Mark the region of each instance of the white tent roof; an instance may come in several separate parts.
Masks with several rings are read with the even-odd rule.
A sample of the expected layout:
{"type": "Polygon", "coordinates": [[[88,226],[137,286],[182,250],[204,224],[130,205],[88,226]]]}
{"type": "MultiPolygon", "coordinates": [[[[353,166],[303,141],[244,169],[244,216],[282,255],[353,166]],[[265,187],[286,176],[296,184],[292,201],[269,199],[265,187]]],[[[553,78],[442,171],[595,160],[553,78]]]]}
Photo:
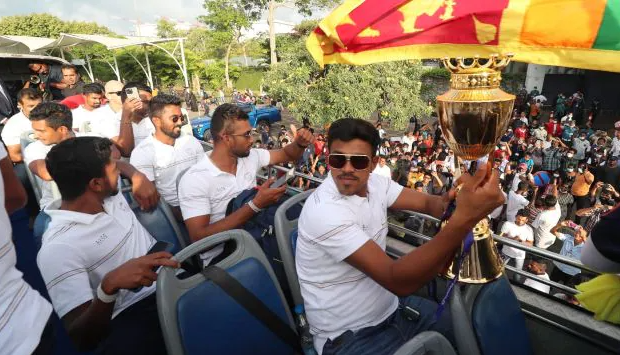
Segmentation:
{"type": "Polygon", "coordinates": [[[8,53],[27,54],[38,52],[44,52],[40,48],[46,46],[55,41],[54,39],[41,37],[19,36],[4,35],[0,37],[0,51],[8,53]]]}
{"type": "Polygon", "coordinates": [[[102,35],[72,34],[62,33],[58,39],[38,48],[40,50],[69,47],[82,44],[91,44],[96,43],[104,45],[109,49],[114,49],[137,45],[177,41],[178,38],[137,37],[118,38],[102,35]]]}

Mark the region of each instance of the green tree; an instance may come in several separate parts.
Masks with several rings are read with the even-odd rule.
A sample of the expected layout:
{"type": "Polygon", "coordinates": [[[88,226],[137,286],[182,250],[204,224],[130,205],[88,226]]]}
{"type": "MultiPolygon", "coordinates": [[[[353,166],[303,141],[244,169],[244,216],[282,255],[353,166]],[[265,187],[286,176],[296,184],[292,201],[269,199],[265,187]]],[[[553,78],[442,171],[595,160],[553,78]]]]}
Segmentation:
{"type": "Polygon", "coordinates": [[[390,62],[365,66],[329,65],[322,71],[311,57],[305,47],[305,40],[312,26],[299,26],[287,39],[288,46],[279,48],[281,62],[276,66],[272,66],[265,78],[264,83],[270,95],[282,101],[296,118],[307,117],[315,124],[323,124],[345,117],[367,118],[378,111],[387,113],[393,127],[400,129],[405,128],[412,114],[421,115],[429,114],[428,109],[420,97],[420,77],[423,71],[420,63],[416,61],[390,62]]]}
{"type": "Polygon", "coordinates": [[[44,13],[24,15],[8,16],[0,18],[0,35],[17,35],[41,37],[56,38],[62,33],[97,34],[114,34],[107,27],[99,25],[94,22],[86,22],[76,21],[66,22],[55,16],[44,13]]]}
{"type": "Polygon", "coordinates": [[[185,31],[176,30],[174,22],[172,22],[162,18],[157,21],[157,36],[163,38],[168,38],[181,37],[186,35],[188,33],[185,31]]]}
{"type": "Polygon", "coordinates": [[[245,4],[237,0],[205,0],[203,7],[208,11],[208,15],[199,17],[199,20],[207,25],[212,31],[212,38],[217,47],[221,48],[225,48],[224,57],[226,86],[231,89],[232,83],[229,70],[229,60],[234,45],[240,43],[240,39],[243,31],[249,29],[252,25],[260,16],[261,12],[261,8],[250,3],[245,4]]]}

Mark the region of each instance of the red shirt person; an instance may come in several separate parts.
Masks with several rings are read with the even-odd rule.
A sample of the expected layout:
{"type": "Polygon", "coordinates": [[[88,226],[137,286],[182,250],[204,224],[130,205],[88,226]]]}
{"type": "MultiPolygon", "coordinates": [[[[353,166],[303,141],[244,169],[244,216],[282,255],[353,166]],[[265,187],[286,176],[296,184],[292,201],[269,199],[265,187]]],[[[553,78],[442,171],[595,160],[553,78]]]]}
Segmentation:
{"type": "Polygon", "coordinates": [[[545,123],[545,128],[548,134],[554,137],[559,137],[562,135],[562,131],[563,129],[560,123],[558,123],[555,119],[550,117],[549,122],[545,123]]]}

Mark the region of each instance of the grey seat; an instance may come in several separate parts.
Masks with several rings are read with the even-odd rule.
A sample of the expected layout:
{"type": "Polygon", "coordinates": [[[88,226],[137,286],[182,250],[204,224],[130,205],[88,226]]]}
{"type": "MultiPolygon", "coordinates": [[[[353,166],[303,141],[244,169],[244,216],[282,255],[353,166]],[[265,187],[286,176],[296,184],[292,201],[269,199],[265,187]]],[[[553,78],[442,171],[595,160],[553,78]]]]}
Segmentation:
{"type": "Polygon", "coordinates": [[[437,332],[433,331],[426,331],[417,335],[402,346],[393,355],[456,355],[456,353],[448,340],[444,336],[437,332]]]}
{"type": "Polygon", "coordinates": [[[274,222],[278,247],[283,264],[289,286],[295,305],[303,305],[303,300],[296,271],[293,241],[291,237],[297,231],[297,219],[289,220],[286,213],[291,207],[304,201],[314,192],[314,189],[297,194],[291,197],[280,205],[276,212],[274,222]]]}
{"type": "MultiPolygon", "coordinates": [[[[177,270],[165,267],[159,273],[156,293],[159,317],[168,353],[172,355],[191,354],[292,354],[293,350],[281,341],[278,337],[210,280],[207,280],[203,274],[197,274],[184,279],[176,278],[177,270]]],[[[225,270],[258,298],[271,310],[294,329],[293,319],[288,309],[284,296],[269,262],[258,244],[250,234],[242,230],[232,230],[217,234],[201,240],[185,248],[174,256],[175,261],[183,262],[207,249],[225,242],[234,242],[235,250],[215,265],[225,270]]]]}

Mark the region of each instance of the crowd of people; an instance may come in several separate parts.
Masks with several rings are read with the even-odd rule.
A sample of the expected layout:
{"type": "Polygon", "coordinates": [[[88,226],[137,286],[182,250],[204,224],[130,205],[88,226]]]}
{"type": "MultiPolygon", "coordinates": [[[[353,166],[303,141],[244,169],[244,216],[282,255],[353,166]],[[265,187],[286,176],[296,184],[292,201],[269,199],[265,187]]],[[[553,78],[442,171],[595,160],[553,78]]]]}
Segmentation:
{"type": "MultiPolygon", "coordinates": [[[[271,165],[286,165],[316,179],[297,177],[290,184],[302,190],[317,187],[316,195],[300,215],[299,246],[296,260],[316,349],[323,354],[339,353],[349,330],[382,320],[398,325],[406,320],[398,301],[419,310],[425,320],[433,316],[435,305],[410,294],[434,277],[477,220],[487,215],[494,221],[495,231],[503,236],[578,259],[580,249],[600,215],[620,200],[620,169],[616,163],[620,152],[620,122],[612,138],[593,129],[590,121],[579,127],[570,114],[543,122],[539,116],[516,111],[509,128],[492,155],[494,169],[487,179],[484,170],[474,171],[448,147],[436,122],[422,125],[415,117],[403,136],[389,136],[381,125],[358,119],[341,119],[325,130],[314,130],[306,119],[300,128],[294,126],[254,131],[245,112],[235,104],[221,103],[211,115],[212,150],[206,154],[197,138],[182,133],[183,119],[181,98],[167,94],[153,95],[153,89],[141,83],[113,81],[80,85],[76,90],[75,66],[58,68],[65,77],[52,87],[60,91],[75,89],[74,94],[59,102],[45,100],[40,90],[26,86],[16,96],[20,111],[7,119],[1,134],[6,150],[0,148],[0,166],[4,183],[1,213],[0,267],[9,271],[0,275],[0,284],[12,285],[0,288],[0,342],[14,353],[50,354],[52,334],[50,303],[25,283],[16,268],[8,214],[25,205],[27,198],[16,175],[30,191],[30,183],[41,184],[41,199],[33,203],[51,218],[43,237],[37,261],[53,306],[74,344],[81,350],[97,349],[102,353],[165,354],[154,294],[158,266],[180,267],[169,252],[147,253],[156,241],[140,223],[119,191],[119,174],[131,182],[132,194],[142,209],[151,210],[163,199],[187,231],[191,242],[243,226],[261,211],[279,202],[287,186],[272,187],[273,178],[257,186],[256,174],[271,165]],[[385,209],[414,210],[440,218],[454,192],[453,187],[460,176],[463,187],[452,222],[430,242],[396,262],[385,255],[385,241],[388,231],[385,209]],[[227,211],[229,202],[244,191],[256,189],[254,197],[235,211],[227,211]],[[24,134],[33,131],[36,139],[23,149],[24,134]],[[350,315],[350,305],[364,310],[350,315]],[[29,180],[25,169],[38,179],[29,180]],[[335,286],[326,291],[325,283],[335,286]]],[[[557,262],[550,278],[569,285],[581,270],[557,262]]],[[[229,252],[222,244],[200,255],[204,266],[221,261],[229,252]]],[[[528,253],[504,245],[503,253],[515,267],[522,268],[528,253]]],[[[537,259],[528,263],[527,270],[544,278],[550,265],[537,259]]],[[[401,346],[403,338],[394,333],[390,348],[401,346]]],[[[524,282],[540,290],[547,286],[528,279],[524,282]]],[[[417,327],[407,330],[410,336],[425,329],[417,327]]],[[[438,329],[449,325],[443,320],[432,326],[438,329]]]]}

